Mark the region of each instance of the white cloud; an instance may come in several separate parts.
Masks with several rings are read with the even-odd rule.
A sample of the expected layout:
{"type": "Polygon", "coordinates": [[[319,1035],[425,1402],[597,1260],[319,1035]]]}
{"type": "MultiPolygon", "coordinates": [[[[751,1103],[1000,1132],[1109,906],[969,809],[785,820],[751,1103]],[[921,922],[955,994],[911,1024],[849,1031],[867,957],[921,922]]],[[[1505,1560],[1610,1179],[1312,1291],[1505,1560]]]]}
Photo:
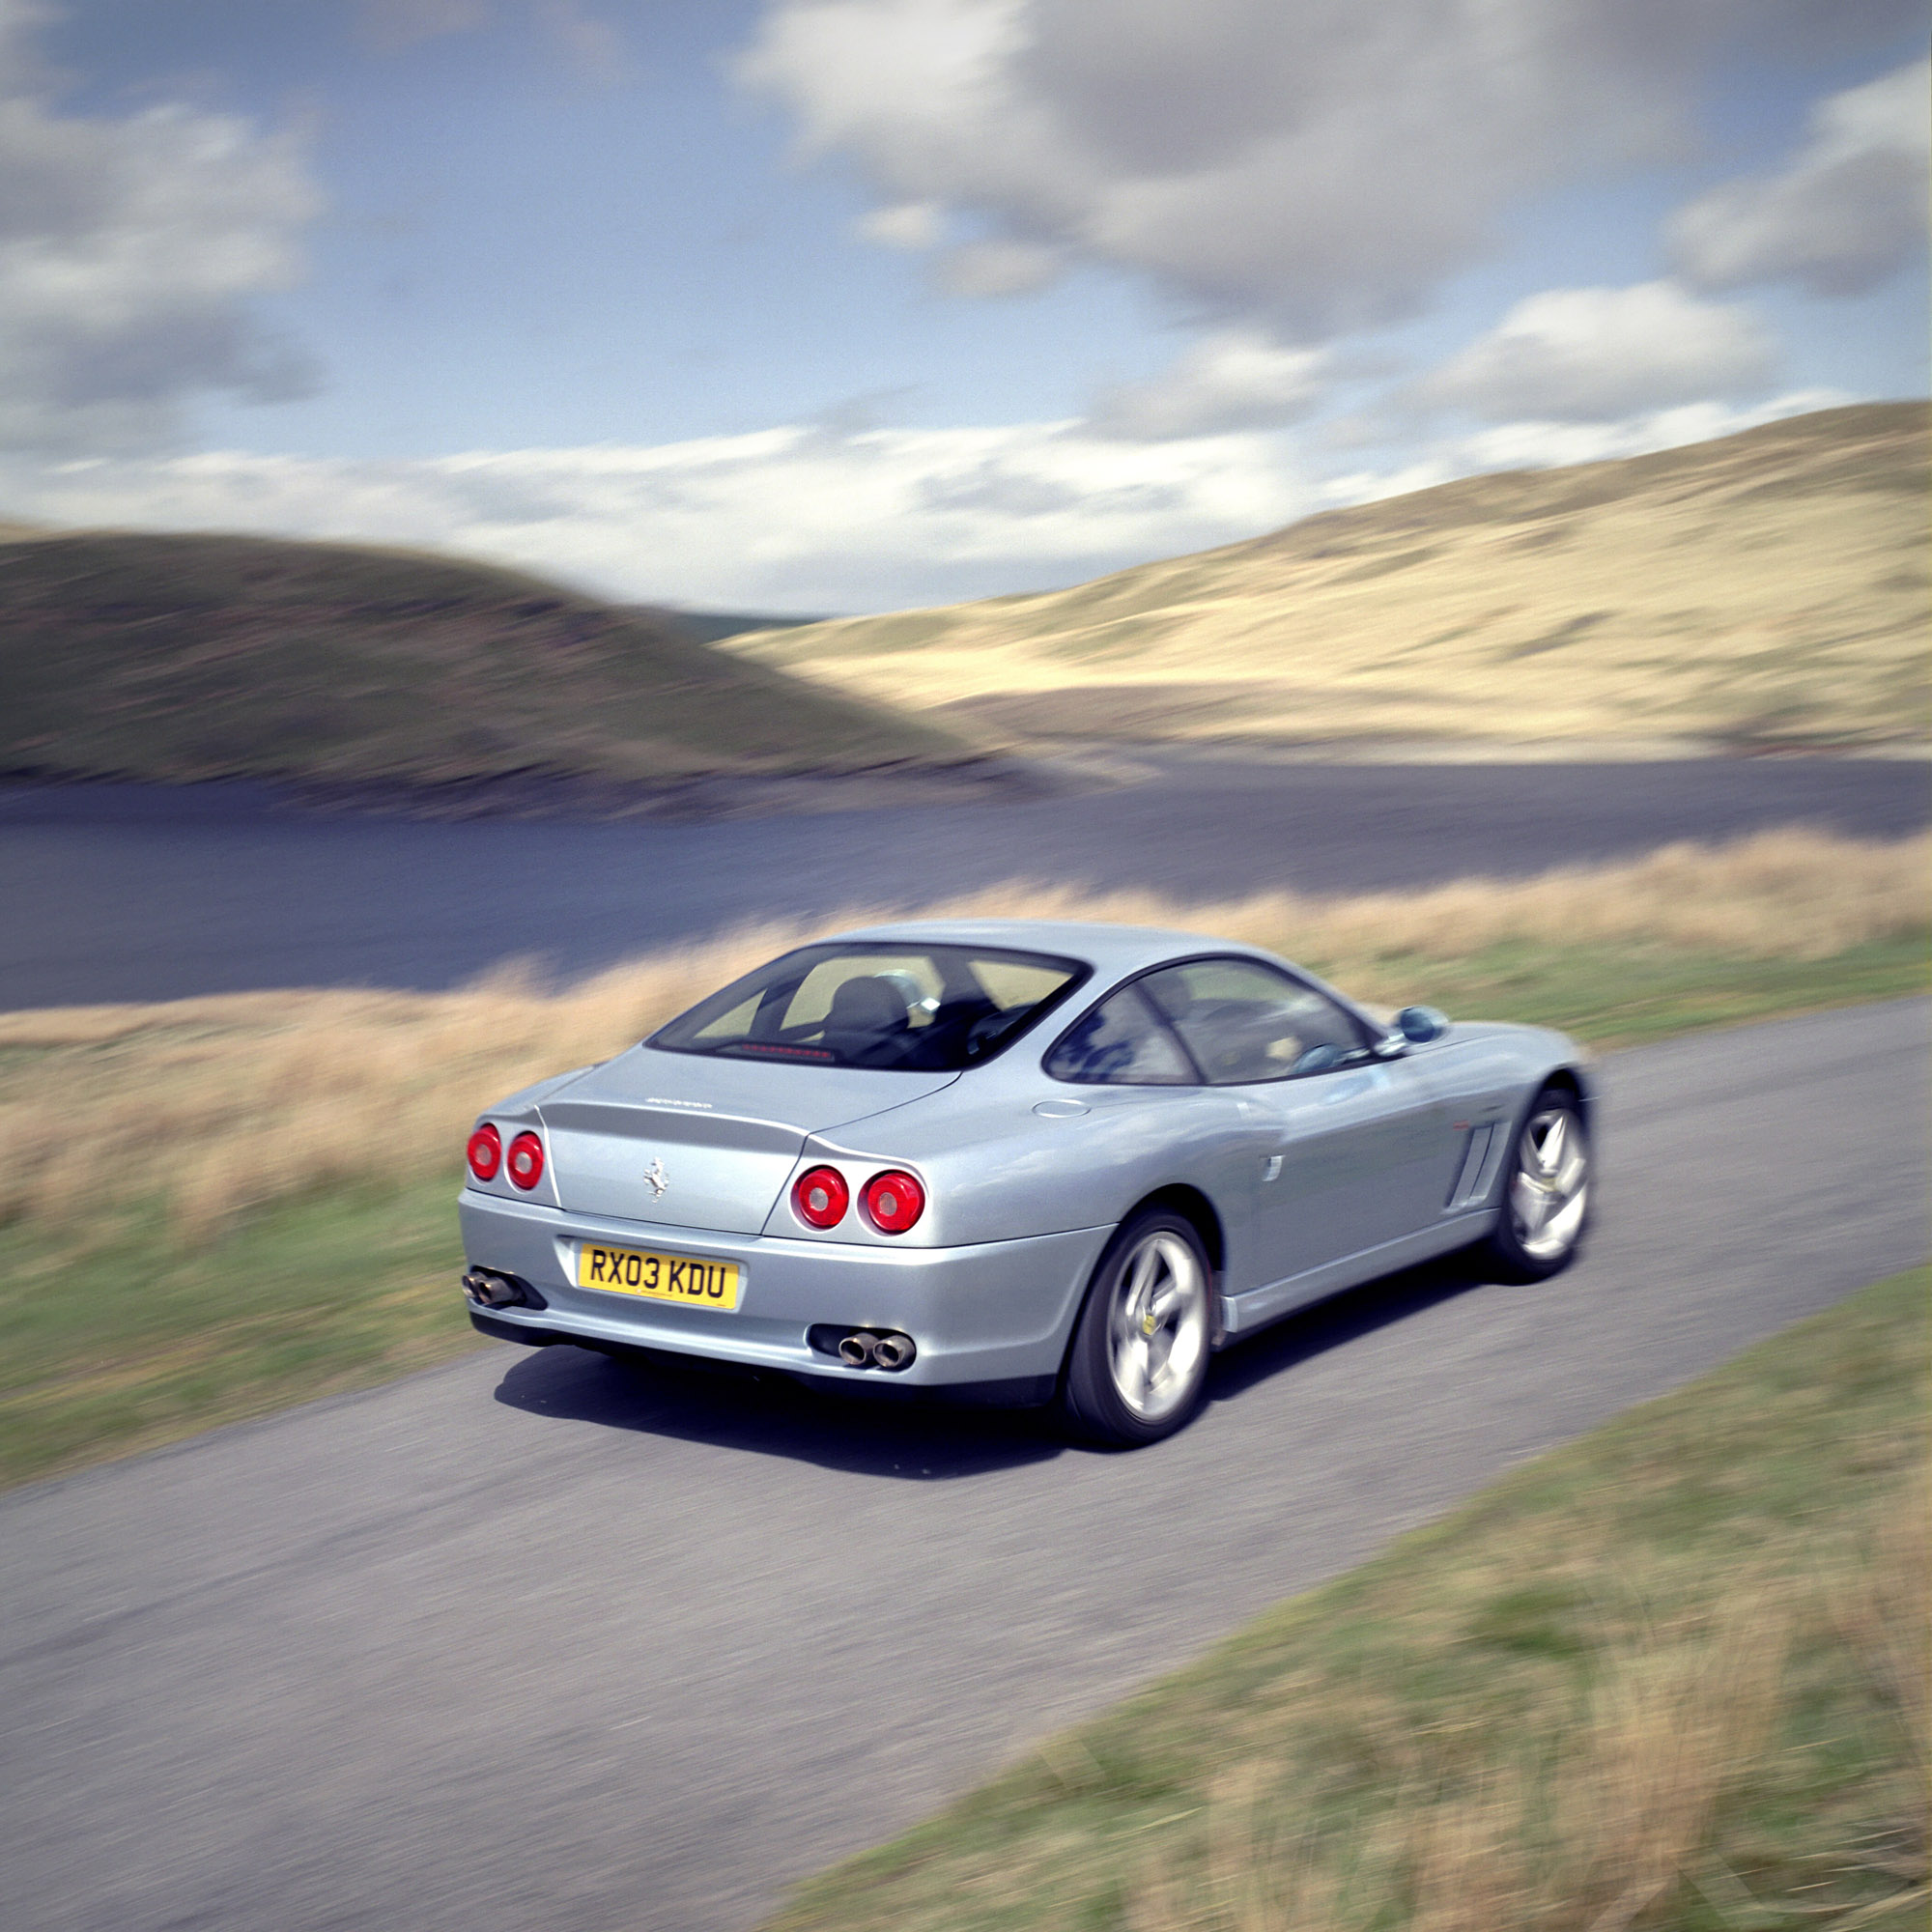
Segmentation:
{"type": "Polygon", "coordinates": [[[938,260],[935,272],[940,285],[950,293],[968,297],[988,298],[1026,293],[1043,287],[1059,274],[1063,262],[1056,250],[1029,242],[995,239],[967,242],[948,251],[938,260]]]}
{"type": "Polygon", "coordinates": [[[851,612],[932,605],[1080,582],[1110,570],[1255,536],[1319,510],[1398,495],[1479,471],[1571,465],[1679,446],[1856,399],[1833,390],[1803,390],[1741,408],[1710,401],[1638,412],[1619,421],[1515,420],[1408,445],[1384,464],[1317,476],[1280,438],[1250,434],[1137,442],[1106,438],[1078,423],[847,433],[807,425],[675,444],[487,451],[422,460],[358,461],[214,451],[175,457],[48,462],[0,458],[0,514],[60,526],[214,529],[416,546],[525,567],[623,600],[741,611],[851,612]]]}
{"type": "Polygon", "coordinates": [[[290,285],[301,271],[298,237],[321,208],[294,135],[265,135],[242,119],[163,104],[119,119],[61,115],[26,58],[20,31],[35,16],[0,0],[0,447],[125,450],[155,446],[178,434],[180,403],[197,391],[225,390],[260,400],[295,394],[311,380],[306,358],[260,326],[249,298],[290,285]]]}
{"type": "Polygon", "coordinates": [[[1328,486],[1351,497],[1381,497],[1472,473],[1560,467],[1639,455],[1720,438],[1773,421],[1852,402],[1856,398],[1837,390],[1818,388],[1787,392],[1750,407],[1705,401],[1639,412],[1617,421],[1521,420],[1498,424],[1424,447],[1398,470],[1377,477],[1341,476],[1328,486]]]}
{"type": "Polygon", "coordinates": [[[943,213],[934,203],[914,201],[869,211],[855,224],[860,236],[880,245],[908,250],[923,250],[936,246],[942,238],[944,226],[943,213]]]}
{"type": "Polygon", "coordinates": [[[1278,438],[1248,434],[1145,442],[1111,440],[1071,423],[848,434],[801,426],[663,446],[529,449],[384,462],[211,452],[167,458],[0,462],[0,513],[52,525],[229,530],[418,546],[524,567],[624,600],[774,612],[859,611],[929,605],[1080,582],[1106,571],[1260,534],[1321,509],[1390,496],[1476,471],[1573,464],[1675,446],[1852,399],[1809,390],[1741,409],[1711,402],[1639,412],[1619,422],[1512,421],[1409,447],[1384,466],[1316,477],[1278,438]]]}
{"type": "Polygon", "coordinates": [[[1101,394],[1091,418],[1099,433],[1142,440],[1160,440],[1283,424],[1305,415],[1323,398],[1328,375],[1328,356],[1321,351],[1283,349],[1256,330],[1233,330],[1210,335],[1191,347],[1167,370],[1150,382],[1114,387],[1101,394]]]}
{"type": "Polygon", "coordinates": [[[1548,290],[1517,302],[1500,323],[1414,385],[1410,394],[1425,404],[1460,408],[1490,421],[1609,422],[1644,412],[1759,392],[1773,381],[1776,359],[1770,339],[1743,308],[1701,302],[1667,281],[1625,287],[1548,290]]]}
{"type": "Polygon", "coordinates": [[[214,452],[169,458],[0,467],[0,513],[62,525],[228,529],[410,544],[465,553],[554,574],[619,597],[741,610],[852,611],[938,602],[1082,580],[1108,568],[1253,535],[1319,504],[1313,490],[1266,438],[1223,437],[1136,445],[1098,438],[1070,423],[921,431],[875,430],[853,434],[802,426],[664,446],[535,449],[379,463],[214,452]]]}
{"type": "Polygon", "coordinates": [[[1928,149],[1932,151],[1932,65],[1921,60],[1861,86],[1826,98],[1810,112],[1807,141],[1781,175],[1728,182],[1678,212],[1667,234],[1674,264],[1685,277],[1705,288],[1722,290],[1789,276],[1820,296],[1856,296],[1893,274],[1925,246],[1928,149]]]}
{"type": "MultiPolygon", "coordinates": [[[[1637,8],[1623,0],[772,0],[735,69],[741,83],[790,111],[806,157],[837,153],[857,162],[888,207],[923,203],[969,214],[997,240],[1026,247],[1034,275],[1080,258],[1139,271],[1207,311],[1264,322],[1283,339],[1314,340],[1415,313],[1440,280],[1490,248],[1501,208],[1571,173],[1684,149],[1701,81],[1715,59],[1748,35],[1754,53],[1858,51],[1916,23],[1918,0],[1829,7],[1816,0],[1691,0],[1637,8]]],[[[1034,283],[1022,278],[962,271],[952,285],[988,294],[1034,283]]]]}

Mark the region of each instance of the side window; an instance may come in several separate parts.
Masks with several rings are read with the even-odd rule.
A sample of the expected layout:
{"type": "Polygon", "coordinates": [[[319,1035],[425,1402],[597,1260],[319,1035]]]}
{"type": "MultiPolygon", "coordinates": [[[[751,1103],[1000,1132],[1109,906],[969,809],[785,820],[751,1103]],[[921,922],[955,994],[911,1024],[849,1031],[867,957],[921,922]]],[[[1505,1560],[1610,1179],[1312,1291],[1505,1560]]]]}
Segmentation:
{"type": "Polygon", "coordinates": [[[1195,1084],[1197,1077],[1176,1041],[1135,986],[1128,986],[1077,1022],[1046,1058],[1043,1068],[1052,1078],[1082,1084],[1195,1084]]]}
{"type": "Polygon", "coordinates": [[[1139,982],[1152,1003],[1179,1032],[1212,1085],[1247,1084],[1324,1071],[1364,1055],[1368,1042],[1355,1019],[1329,998],[1255,960],[1209,959],[1168,968],[1139,982]]]}

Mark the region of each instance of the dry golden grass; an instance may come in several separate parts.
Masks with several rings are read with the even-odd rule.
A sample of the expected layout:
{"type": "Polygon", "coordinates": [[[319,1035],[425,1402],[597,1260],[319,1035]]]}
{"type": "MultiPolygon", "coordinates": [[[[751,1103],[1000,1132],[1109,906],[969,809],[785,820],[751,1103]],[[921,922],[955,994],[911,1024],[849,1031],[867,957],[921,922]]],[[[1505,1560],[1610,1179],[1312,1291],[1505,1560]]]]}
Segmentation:
{"type": "Polygon", "coordinates": [[[73,1227],[110,1204],[160,1199],[185,1239],[205,1238],[235,1213],[284,1196],[344,1183],[408,1181],[454,1168],[452,1154],[481,1105],[548,1073],[608,1057],[787,937],[775,931],[658,955],[559,991],[544,991],[511,969],[446,995],[352,991],[305,991],[219,996],[170,1004],[57,1009],[0,1015],[0,1217],[73,1227]]]}
{"type": "MultiPolygon", "coordinates": [[[[1757,1923],[1764,1908],[1713,1850],[1720,1812],[1747,1794],[1806,1690],[1795,1655],[1833,1650],[1872,1701],[1894,1711],[1905,1761],[1925,1786],[1927,1677],[1932,1675],[1932,1490],[1921,1463],[1867,1511],[1877,1528],[1825,1545],[1789,1538],[1700,1598],[1694,1582],[1665,1621],[1652,1621],[1639,1603],[1610,1616],[1593,1653],[1580,1660],[1581,1703],[1558,1682],[1506,1725],[1472,1724],[1465,1751],[1425,1731],[1396,1702],[1310,1675],[1273,1704],[1258,1734],[1275,1741],[1273,1754],[1236,1748],[1199,1811],[1157,1822],[1187,1826],[1143,1859],[1127,1893],[1131,1932],[1343,1932],[1395,1924],[1413,1932],[1625,1932],[1688,1884],[1717,1908],[1715,1923],[1757,1923]],[[1340,1728],[1395,1790],[1394,1803],[1338,1832],[1308,1823],[1307,1760],[1280,1754],[1279,1739],[1340,1728]]],[[[1893,1887],[1888,1912],[1923,1898],[1923,1833],[1915,1846],[1889,1845],[1878,1858],[1845,1845],[1837,1875],[1864,1873],[1893,1887]]],[[[1865,1921],[1865,1909],[1842,1905],[1806,1915],[1846,1927],[1865,1921]]],[[[1616,1546],[1607,1521],[1590,1565],[1603,1579],[1603,1548],[1616,1546]]],[[[1630,1578],[1676,1594],[1684,1579],[1630,1578]]]]}
{"type": "MultiPolygon", "coordinates": [[[[239,1211],[335,1184],[394,1184],[453,1171],[468,1123],[481,1107],[538,1077],[609,1057],[728,979],[811,934],[774,923],[622,965],[575,985],[550,990],[510,970],[445,996],[344,990],[230,995],[161,1005],[69,1009],[0,1015],[0,1218],[74,1230],[115,1203],[160,1202],[184,1239],[206,1239],[239,1211]]],[[[1189,908],[1144,894],[1091,895],[1024,881],[948,903],[957,915],[1054,916],[1187,927],[1266,946],[1323,970],[1366,1000],[1402,1001],[1416,960],[1454,960],[1513,940],[1535,946],[1649,944],[1749,958],[1814,959],[1926,928],[1932,838],[1868,844],[1789,830],[1721,847],[1673,846],[1629,864],[1567,869],[1521,881],[1468,880],[1416,893],[1324,898],[1280,893],[1189,908]]],[[[836,924],[889,916],[845,914],[836,924]]]]}
{"type": "Polygon", "coordinates": [[[1915,1479],[1898,1492],[1898,1507],[1882,1520],[1874,1534],[1872,1559],[1833,1577],[1829,1599],[1835,1627],[1845,1644],[1859,1657],[1881,1697],[1892,1709],[1905,1753],[1922,1788],[1932,1781],[1932,1464],[1921,1463],[1915,1479]]]}
{"type": "Polygon", "coordinates": [[[1626,749],[1825,743],[1872,747],[1924,740],[1927,731],[1926,406],[1913,402],[1829,411],[1684,449],[1559,470],[1472,477],[1402,497],[1322,515],[1248,543],[1135,568],[1065,590],[833,622],[730,639],[727,648],[863,696],[888,688],[994,739],[1256,739],[1623,745],[1626,749]]]}
{"type": "Polygon", "coordinates": [[[1023,1927],[1124,1926],[1130,1932],[1761,1932],[1806,1923],[1840,1932],[1924,1924],[1928,1865],[1925,1729],[1932,1572],[1927,1269],[1889,1279],[1585,1437],[1524,1464],[1447,1520],[1413,1533],[1361,1568],[1272,1610],[1170,1677],[1037,1749],[902,1837],[802,1886],[770,1932],[1022,1932],[1023,1927]]]}

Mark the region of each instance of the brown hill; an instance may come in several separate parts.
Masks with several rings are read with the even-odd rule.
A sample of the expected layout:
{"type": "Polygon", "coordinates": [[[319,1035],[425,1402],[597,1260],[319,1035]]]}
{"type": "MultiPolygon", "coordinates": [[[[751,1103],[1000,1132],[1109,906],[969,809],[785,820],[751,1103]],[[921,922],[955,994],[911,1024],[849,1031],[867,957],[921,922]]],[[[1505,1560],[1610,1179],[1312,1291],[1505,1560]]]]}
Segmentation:
{"type": "Polygon", "coordinates": [[[1427,750],[1501,744],[1657,751],[1906,747],[1926,737],[1928,405],[1915,401],[1826,411],[1690,447],[1568,469],[1484,475],[1305,521],[1254,541],[1122,572],[1073,589],[737,637],[726,648],[841,688],[917,692],[930,714],[1009,738],[1291,740],[1427,750]]]}
{"type": "Polygon", "coordinates": [[[246,775],[341,786],[438,786],[519,778],[653,788],[703,778],[859,772],[952,765],[971,753],[946,730],[716,650],[672,615],[614,608],[525,575],[469,562],[397,551],[243,537],[88,532],[0,540],[0,770],[57,777],[122,776],[172,781],[246,775]]]}

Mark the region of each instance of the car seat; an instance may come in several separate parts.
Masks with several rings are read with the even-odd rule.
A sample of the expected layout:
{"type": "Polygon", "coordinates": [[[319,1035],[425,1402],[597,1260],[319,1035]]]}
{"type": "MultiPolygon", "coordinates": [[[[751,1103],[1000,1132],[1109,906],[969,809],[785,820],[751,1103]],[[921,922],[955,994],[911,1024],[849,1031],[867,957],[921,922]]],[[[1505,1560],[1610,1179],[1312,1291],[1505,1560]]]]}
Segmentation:
{"type": "Polygon", "coordinates": [[[824,1024],[824,1032],[877,1038],[905,1032],[909,1024],[908,1007],[902,992],[883,977],[869,976],[845,980],[835,991],[824,1024]]]}

